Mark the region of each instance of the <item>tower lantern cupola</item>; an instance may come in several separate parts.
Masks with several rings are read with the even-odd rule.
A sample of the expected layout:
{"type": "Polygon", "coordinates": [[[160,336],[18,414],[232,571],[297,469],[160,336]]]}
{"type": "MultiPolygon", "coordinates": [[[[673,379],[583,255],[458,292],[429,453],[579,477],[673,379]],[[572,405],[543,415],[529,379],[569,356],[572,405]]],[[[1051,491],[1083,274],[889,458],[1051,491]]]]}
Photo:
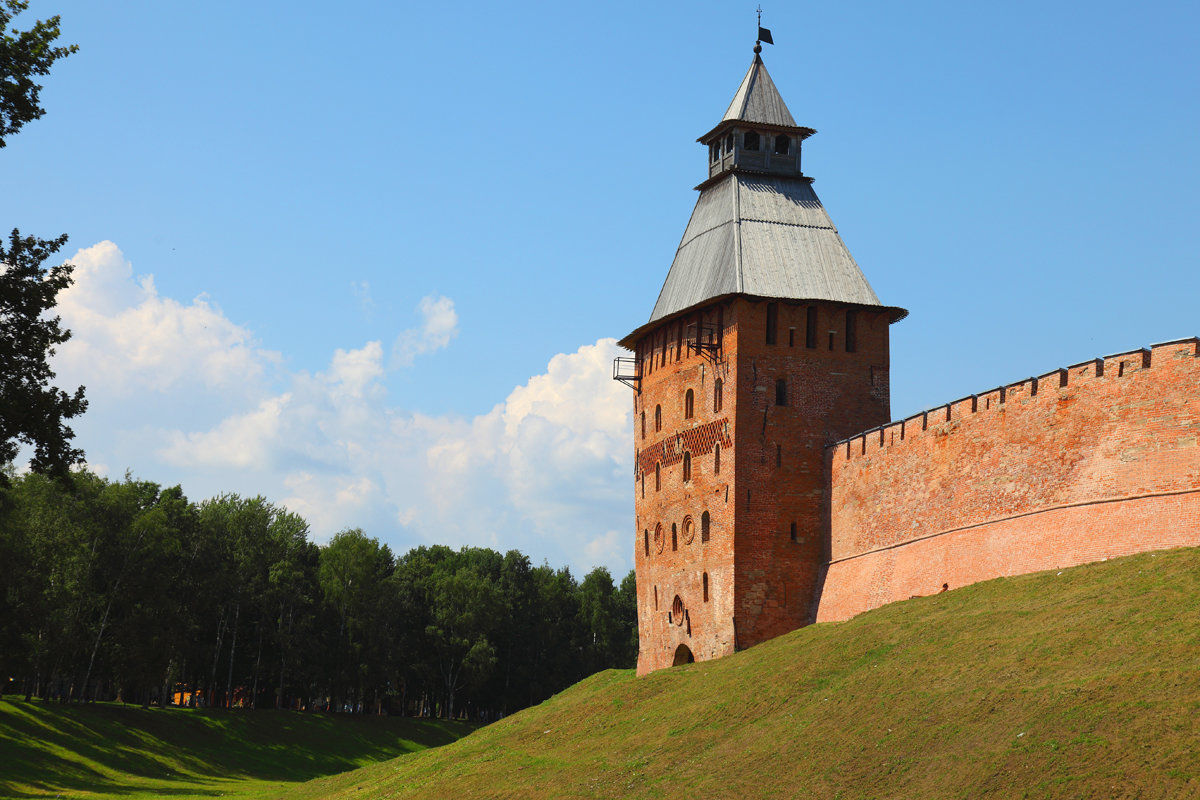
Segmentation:
{"type": "Polygon", "coordinates": [[[802,141],[817,131],[797,124],[776,88],[760,56],[756,53],[753,61],[720,123],[697,140],[708,146],[709,180],[717,178],[732,170],[739,170],[802,177],[801,164],[802,141]]]}

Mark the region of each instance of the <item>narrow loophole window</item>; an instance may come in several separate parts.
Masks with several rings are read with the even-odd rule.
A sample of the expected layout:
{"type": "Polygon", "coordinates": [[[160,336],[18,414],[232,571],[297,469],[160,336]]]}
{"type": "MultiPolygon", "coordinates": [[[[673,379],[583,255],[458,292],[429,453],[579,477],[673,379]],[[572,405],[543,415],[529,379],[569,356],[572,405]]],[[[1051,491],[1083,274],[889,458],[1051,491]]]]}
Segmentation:
{"type": "Polygon", "coordinates": [[[708,511],[703,511],[701,518],[701,542],[706,544],[709,540],[711,519],[708,511]]]}
{"type": "Polygon", "coordinates": [[[683,480],[685,483],[691,481],[691,456],[689,452],[685,452],[683,458],[683,480]]]}
{"type": "Polygon", "coordinates": [[[672,523],[672,532],[671,547],[672,551],[677,551],[678,547],[678,536],[677,525],[674,523],[672,523]]]}
{"type": "Polygon", "coordinates": [[[787,406],[787,389],[786,380],[782,379],[777,379],[775,387],[775,404],[779,406],[787,406]]]}
{"type": "Polygon", "coordinates": [[[655,429],[656,433],[661,432],[662,426],[662,414],[661,405],[656,405],[654,421],[655,425],[655,429]]]}
{"type": "Polygon", "coordinates": [[[649,531],[644,529],[644,554],[647,558],[650,554],[650,550],[649,531]]]}
{"type": "Polygon", "coordinates": [[[694,393],[692,389],[688,389],[685,395],[684,402],[684,415],[685,419],[691,419],[694,415],[694,393]]]}
{"type": "Polygon", "coordinates": [[[641,436],[644,440],[646,437],[646,416],[645,411],[641,411],[641,436]]]}
{"type": "Polygon", "coordinates": [[[790,539],[793,543],[797,541],[797,525],[795,522],[791,522],[790,527],[790,539]]]}
{"type": "Polygon", "coordinates": [[[722,380],[718,378],[714,384],[714,397],[713,406],[714,413],[721,412],[723,407],[723,384],[722,380]]]}
{"type": "Polygon", "coordinates": [[[702,574],[702,582],[703,602],[709,602],[709,577],[706,572],[702,574]]]}
{"type": "Polygon", "coordinates": [[[714,474],[720,474],[720,469],[721,449],[718,443],[714,448],[714,474]]]}
{"type": "Polygon", "coordinates": [[[661,468],[660,463],[656,462],[655,469],[655,488],[656,492],[661,490],[661,468]]]}

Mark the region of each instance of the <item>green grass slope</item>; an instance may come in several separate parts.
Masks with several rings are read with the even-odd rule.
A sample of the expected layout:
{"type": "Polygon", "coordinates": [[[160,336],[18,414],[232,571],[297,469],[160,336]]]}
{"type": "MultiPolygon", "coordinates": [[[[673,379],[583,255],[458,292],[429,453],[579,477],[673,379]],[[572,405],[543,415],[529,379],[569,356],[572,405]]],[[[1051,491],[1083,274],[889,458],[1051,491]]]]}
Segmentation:
{"type": "Polygon", "coordinates": [[[288,798],[590,798],[594,797],[707,798],[1179,798],[1200,796],[1200,550],[1177,550],[985,583],[885,607],[843,623],[812,626],[722,660],[673,668],[639,679],[628,671],[600,673],[544,703],[440,748],[304,784],[288,798]]]}
{"type": "Polygon", "coordinates": [[[72,706],[14,701],[10,695],[0,704],[0,798],[47,797],[278,797],[296,783],[454,741],[475,727],[460,723],[367,716],[305,714],[296,712],[154,709],[107,704],[72,706]]]}

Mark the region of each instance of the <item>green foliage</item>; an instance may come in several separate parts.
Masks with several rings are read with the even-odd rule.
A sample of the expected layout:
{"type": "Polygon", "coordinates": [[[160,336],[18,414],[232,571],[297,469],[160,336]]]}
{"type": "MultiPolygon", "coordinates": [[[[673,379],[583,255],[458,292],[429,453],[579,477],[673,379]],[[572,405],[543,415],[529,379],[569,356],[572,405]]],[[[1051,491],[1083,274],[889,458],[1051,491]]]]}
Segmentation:
{"type": "Polygon", "coordinates": [[[145,705],[185,700],[191,705],[324,709],[490,719],[542,700],[597,669],[633,663],[634,653],[614,645],[636,639],[634,606],[622,604],[606,570],[596,570],[578,586],[567,570],[531,567],[525,555],[474,548],[421,547],[395,560],[389,548],[357,529],[341,531],[322,549],[309,542],[304,519],[261,498],[227,494],[193,505],[178,488],[127,477],[115,483],[81,471],[67,484],[36,473],[15,477],[0,499],[0,673],[16,680],[0,682],[0,692],[65,701],[120,699],[145,705]]]}
{"type": "MultiPolygon", "coordinates": [[[[66,477],[69,467],[83,458],[82,451],[69,445],[74,433],[63,421],[82,414],[87,407],[82,386],[71,395],[49,385],[54,376],[47,363],[57,347],[71,336],[56,316],[49,316],[59,292],[71,284],[71,266],[67,264],[44,268],[43,263],[66,243],[66,235],[51,240],[23,237],[13,228],[6,248],[0,241],[0,464],[12,463],[22,443],[35,447],[31,465],[34,470],[66,477]]],[[[36,22],[25,32],[10,27],[13,18],[28,8],[26,0],[0,0],[0,147],[26,123],[46,113],[39,103],[40,86],[33,78],[46,75],[55,61],[77,50],[77,46],[54,46],[59,34],[59,16],[36,22]]],[[[0,472],[0,486],[7,479],[0,472]]]]}
{"type": "Polygon", "coordinates": [[[83,458],[82,451],[69,445],[74,433],[63,421],[83,413],[87,406],[82,386],[71,395],[49,385],[54,376],[48,362],[58,346],[71,336],[57,316],[48,316],[58,293],[71,283],[71,265],[64,264],[44,269],[42,264],[66,242],[66,236],[47,241],[21,236],[15,228],[10,235],[7,248],[0,242],[0,463],[10,463],[16,458],[21,442],[35,447],[31,465],[34,470],[65,477],[70,466],[83,458]]]}
{"type": "Polygon", "coordinates": [[[9,26],[13,18],[28,8],[28,0],[1,0],[0,5],[0,147],[4,147],[6,138],[20,130],[24,124],[39,118],[46,112],[40,105],[39,94],[42,86],[35,82],[35,77],[47,75],[55,61],[77,51],[77,45],[54,46],[60,34],[60,17],[56,15],[44,21],[36,21],[30,29],[23,32],[9,26]]]}
{"type": "Polygon", "coordinates": [[[1200,633],[1200,549],[1148,554],[1066,570],[997,580],[877,609],[845,622],[810,626],[729,657],[659,671],[639,679],[630,671],[602,671],[544,702],[416,759],[399,759],[313,782],[288,792],[290,798],[410,797],[665,798],[683,797],[844,798],[1168,798],[1200,796],[1200,750],[1194,745],[1200,681],[1195,665],[1200,633]]]}

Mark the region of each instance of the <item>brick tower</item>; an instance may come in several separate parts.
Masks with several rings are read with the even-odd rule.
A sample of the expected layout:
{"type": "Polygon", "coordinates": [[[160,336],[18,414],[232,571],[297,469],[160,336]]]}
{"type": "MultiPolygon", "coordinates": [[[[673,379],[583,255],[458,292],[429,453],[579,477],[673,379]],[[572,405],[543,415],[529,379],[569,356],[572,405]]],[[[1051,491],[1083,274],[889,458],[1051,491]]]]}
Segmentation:
{"type": "Polygon", "coordinates": [[[826,563],[828,472],[823,452],[826,444],[889,422],[889,325],[905,316],[905,310],[881,305],[801,170],[801,145],[815,130],[797,125],[766,70],[756,44],[754,60],[721,121],[697,141],[707,146],[708,174],[649,321],[620,341],[634,356],[616,359],[613,376],[635,388],[636,524],[635,562],[638,592],[639,674],[675,664],[719,657],[812,622],[818,574],[826,563]]]}

